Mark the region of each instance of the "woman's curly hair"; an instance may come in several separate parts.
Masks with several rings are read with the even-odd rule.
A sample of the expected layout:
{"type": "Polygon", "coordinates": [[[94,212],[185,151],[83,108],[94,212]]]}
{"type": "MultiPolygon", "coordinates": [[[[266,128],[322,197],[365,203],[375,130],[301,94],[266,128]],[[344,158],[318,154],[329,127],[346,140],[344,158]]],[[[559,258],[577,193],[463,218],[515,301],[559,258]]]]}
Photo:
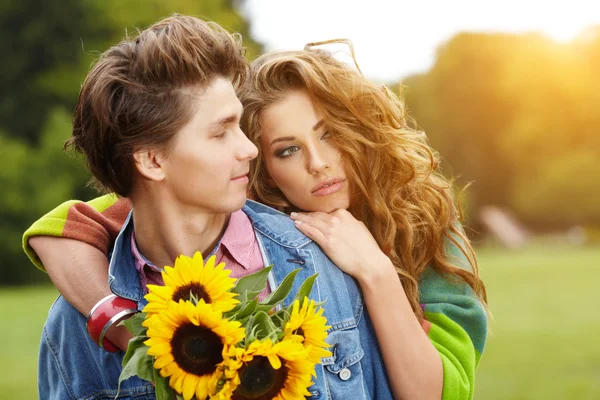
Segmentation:
{"type": "MultiPolygon", "coordinates": [[[[429,145],[425,134],[411,127],[403,100],[385,87],[368,81],[361,73],[334,58],[330,52],[307,47],[304,51],[275,52],[266,54],[252,62],[250,75],[238,94],[245,108],[241,126],[251,140],[260,148],[261,117],[266,108],[279,101],[292,90],[305,90],[320,108],[329,133],[341,152],[352,196],[349,211],[366,225],[383,251],[391,260],[400,278],[412,308],[419,319],[424,316],[419,303],[418,279],[428,266],[449,277],[460,278],[469,284],[482,301],[486,302],[485,287],[479,277],[478,267],[473,249],[461,226],[459,211],[456,205],[450,182],[438,172],[439,158],[429,145]],[[451,243],[458,247],[471,265],[463,265],[447,251],[451,243]]],[[[277,208],[287,208],[292,206],[278,189],[269,185],[261,152],[253,162],[249,196],[277,208]]]]}

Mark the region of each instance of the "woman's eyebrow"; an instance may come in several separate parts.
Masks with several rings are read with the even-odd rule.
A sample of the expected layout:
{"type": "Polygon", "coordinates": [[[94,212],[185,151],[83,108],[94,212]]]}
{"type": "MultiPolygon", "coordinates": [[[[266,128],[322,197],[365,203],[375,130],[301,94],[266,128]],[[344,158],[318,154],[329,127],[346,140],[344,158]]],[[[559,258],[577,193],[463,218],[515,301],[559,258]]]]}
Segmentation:
{"type": "Polygon", "coordinates": [[[322,119],[316,123],[313,127],[312,129],[315,131],[319,129],[321,126],[322,124],[323,126],[324,120],[322,119]]]}
{"type": "Polygon", "coordinates": [[[290,141],[295,140],[295,137],[293,136],[286,136],[282,137],[279,137],[272,140],[269,146],[270,147],[274,144],[278,142],[286,141],[290,141]]]}

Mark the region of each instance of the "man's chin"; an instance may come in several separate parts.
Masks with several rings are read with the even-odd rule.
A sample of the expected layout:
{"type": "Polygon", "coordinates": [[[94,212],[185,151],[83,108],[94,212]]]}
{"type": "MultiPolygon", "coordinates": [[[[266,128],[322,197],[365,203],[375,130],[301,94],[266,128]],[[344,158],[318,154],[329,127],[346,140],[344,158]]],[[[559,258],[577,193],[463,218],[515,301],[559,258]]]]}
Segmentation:
{"type": "Polygon", "coordinates": [[[236,199],[231,199],[230,201],[223,205],[225,209],[227,210],[223,212],[232,213],[241,209],[242,209],[245,204],[247,198],[245,194],[236,199]]]}

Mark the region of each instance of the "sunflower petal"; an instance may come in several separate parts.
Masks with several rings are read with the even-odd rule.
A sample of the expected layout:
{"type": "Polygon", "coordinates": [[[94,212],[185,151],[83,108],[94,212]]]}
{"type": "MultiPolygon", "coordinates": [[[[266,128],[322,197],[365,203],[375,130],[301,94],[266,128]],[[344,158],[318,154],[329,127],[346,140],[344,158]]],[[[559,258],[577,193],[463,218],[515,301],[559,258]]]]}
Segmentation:
{"type": "Polygon", "coordinates": [[[198,377],[192,374],[187,374],[184,376],[182,388],[183,388],[183,393],[182,393],[185,400],[190,400],[194,395],[196,391],[196,388],[199,382],[198,381],[198,377]]]}
{"type": "Polygon", "coordinates": [[[267,357],[272,367],[276,370],[280,369],[281,367],[281,361],[277,355],[268,355],[267,357]]]}
{"type": "Polygon", "coordinates": [[[204,385],[197,385],[195,395],[196,395],[196,399],[205,399],[208,397],[209,393],[208,388],[204,385]]]}

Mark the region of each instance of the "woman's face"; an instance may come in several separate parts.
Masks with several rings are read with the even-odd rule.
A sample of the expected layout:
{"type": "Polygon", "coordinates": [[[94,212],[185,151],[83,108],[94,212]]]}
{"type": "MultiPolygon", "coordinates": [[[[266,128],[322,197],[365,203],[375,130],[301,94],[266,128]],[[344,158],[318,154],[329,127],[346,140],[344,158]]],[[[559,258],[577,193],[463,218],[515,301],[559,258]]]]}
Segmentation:
{"type": "Polygon", "coordinates": [[[262,114],[261,149],[269,178],[269,183],[280,189],[290,203],[300,210],[329,212],[339,209],[347,209],[350,204],[350,195],[345,172],[342,164],[341,153],[330,138],[323,120],[322,113],[314,104],[305,90],[290,91],[283,99],[267,108],[262,114]]]}

